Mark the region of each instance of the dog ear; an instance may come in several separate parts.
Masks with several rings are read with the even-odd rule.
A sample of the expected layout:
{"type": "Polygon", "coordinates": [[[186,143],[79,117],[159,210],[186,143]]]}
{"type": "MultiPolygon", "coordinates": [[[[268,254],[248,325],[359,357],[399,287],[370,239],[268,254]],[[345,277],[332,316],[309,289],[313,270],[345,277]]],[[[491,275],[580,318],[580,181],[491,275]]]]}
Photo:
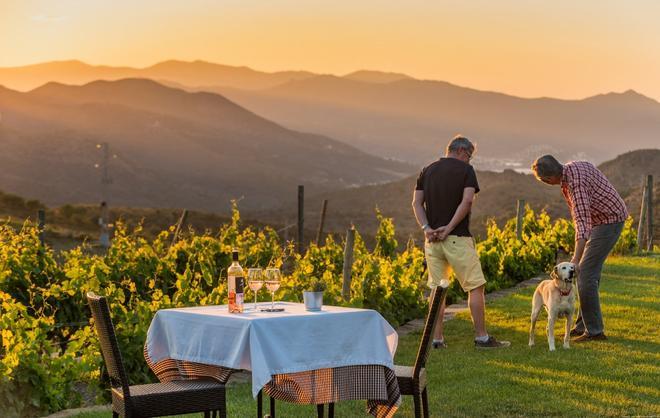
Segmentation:
{"type": "Polygon", "coordinates": [[[555,266],[550,274],[550,276],[552,279],[556,279],[558,276],[558,266],[555,266]]]}

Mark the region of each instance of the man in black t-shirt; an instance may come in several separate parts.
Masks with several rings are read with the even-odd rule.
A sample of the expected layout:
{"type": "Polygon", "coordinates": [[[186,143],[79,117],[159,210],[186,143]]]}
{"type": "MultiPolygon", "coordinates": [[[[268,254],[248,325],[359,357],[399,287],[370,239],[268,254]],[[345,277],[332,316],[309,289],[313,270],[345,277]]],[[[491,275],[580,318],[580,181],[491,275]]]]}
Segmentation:
{"type": "MultiPolygon", "coordinates": [[[[430,287],[438,286],[443,281],[448,281],[452,269],[461,286],[468,294],[468,302],[475,330],[475,348],[496,348],[509,346],[510,342],[497,340],[488,334],[485,325],[485,305],[484,288],[486,282],[469,228],[470,211],[475,194],[480,192],[474,168],[469,164],[476,147],[465,137],[457,136],[447,145],[446,156],[424,168],[418,177],[412,203],[415,216],[425,235],[425,253],[429,275],[428,283],[430,287]]],[[[433,344],[435,348],[445,347],[443,332],[443,319],[445,307],[443,302],[437,319],[433,344]]]]}

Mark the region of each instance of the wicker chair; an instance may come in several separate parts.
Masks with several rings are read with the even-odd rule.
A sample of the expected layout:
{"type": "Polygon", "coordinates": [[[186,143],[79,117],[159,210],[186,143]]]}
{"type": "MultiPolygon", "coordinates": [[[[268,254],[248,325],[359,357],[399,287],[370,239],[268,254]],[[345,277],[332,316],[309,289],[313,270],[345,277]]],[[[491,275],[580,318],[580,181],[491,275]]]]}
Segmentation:
{"type": "Polygon", "coordinates": [[[395,371],[400,391],[402,395],[412,395],[414,400],[414,405],[415,417],[418,418],[422,417],[421,408],[423,404],[423,417],[429,418],[429,411],[427,389],[427,376],[425,366],[430,350],[436,319],[447,292],[448,287],[441,287],[439,286],[432,289],[430,298],[429,309],[415,363],[413,367],[395,365],[395,371]]]}
{"type": "Polygon", "coordinates": [[[127,378],[106,299],[89,292],[86,297],[91,310],[111,384],[113,417],[153,417],[200,412],[203,412],[205,417],[226,417],[226,393],[224,384],[209,380],[174,381],[170,382],[129,386],[127,378]]]}

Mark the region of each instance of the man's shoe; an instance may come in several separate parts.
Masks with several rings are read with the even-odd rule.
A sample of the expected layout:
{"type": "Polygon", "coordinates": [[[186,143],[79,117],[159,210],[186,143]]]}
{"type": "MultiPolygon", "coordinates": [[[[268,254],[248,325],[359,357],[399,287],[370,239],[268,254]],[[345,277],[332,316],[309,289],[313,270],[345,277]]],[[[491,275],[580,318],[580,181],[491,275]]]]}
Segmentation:
{"type": "Polygon", "coordinates": [[[573,328],[570,332],[569,336],[570,335],[572,337],[577,337],[582,335],[585,333],[584,330],[578,330],[577,328],[573,328]]]}
{"type": "Polygon", "coordinates": [[[435,349],[445,349],[447,348],[447,344],[443,341],[435,341],[432,343],[432,347],[435,349]]]}
{"type": "Polygon", "coordinates": [[[494,336],[489,336],[489,340],[482,342],[474,340],[475,348],[482,349],[494,349],[499,348],[508,347],[512,344],[508,341],[498,341],[494,336]]]}
{"type": "Polygon", "coordinates": [[[578,343],[593,341],[600,341],[607,340],[606,334],[602,333],[594,335],[591,335],[587,333],[585,333],[571,341],[578,343]]]}

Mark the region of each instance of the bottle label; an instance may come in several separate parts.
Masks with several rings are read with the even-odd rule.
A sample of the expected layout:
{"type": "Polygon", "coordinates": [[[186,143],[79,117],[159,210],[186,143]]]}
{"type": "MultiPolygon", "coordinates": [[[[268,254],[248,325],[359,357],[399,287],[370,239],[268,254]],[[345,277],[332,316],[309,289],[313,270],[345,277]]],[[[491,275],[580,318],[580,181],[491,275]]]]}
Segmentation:
{"type": "Polygon", "coordinates": [[[239,306],[241,311],[244,304],[244,277],[240,276],[236,276],[236,305],[239,306]]]}
{"type": "Polygon", "coordinates": [[[236,276],[235,279],[236,293],[239,294],[237,293],[243,294],[244,292],[244,277],[240,276],[236,276]]]}

